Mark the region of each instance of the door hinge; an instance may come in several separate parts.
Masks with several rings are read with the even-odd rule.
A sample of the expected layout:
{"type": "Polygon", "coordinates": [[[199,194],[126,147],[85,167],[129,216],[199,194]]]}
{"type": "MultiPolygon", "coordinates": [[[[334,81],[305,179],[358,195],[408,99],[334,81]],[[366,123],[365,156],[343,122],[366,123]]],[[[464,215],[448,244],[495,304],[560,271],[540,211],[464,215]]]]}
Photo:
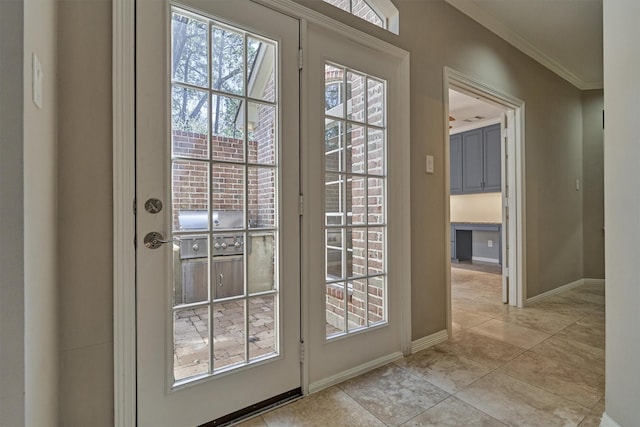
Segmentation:
{"type": "Polygon", "coordinates": [[[301,48],[299,49],[298,58],[298,62],[299,70],[301,70],[303,69],[304,59],[303,49],[301,48]]]}
{"type": "Polygon", "coordinates": [[[305,358],[305,347],[304,342],[300,342],[300,362],[303,363],[305,358]]]}
{"type": "Polygon", "coordinates": [[[503,275],[508,278],[509,276],[509,268],[507,267],[503,267],[503,275]]]}
{"type": "Polygon", "coordinates": [[[299,216],[303,216],[304,214],[304,197],[303,195],[299,195],[299,216]]]}
{"type": "Polygon", "coordinates": [[[137,213],[136,198],[134,198],[133,200],[132,211],[133,209],[133,214],[136,215],[137,213]]]}

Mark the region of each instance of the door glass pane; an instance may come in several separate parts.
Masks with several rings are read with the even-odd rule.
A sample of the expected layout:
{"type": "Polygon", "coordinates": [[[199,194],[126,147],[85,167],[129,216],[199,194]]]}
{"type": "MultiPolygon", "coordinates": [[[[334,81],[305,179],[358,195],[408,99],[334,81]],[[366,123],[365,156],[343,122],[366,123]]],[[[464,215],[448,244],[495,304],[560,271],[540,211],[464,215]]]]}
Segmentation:
{"type": "Polygon", "coordinates": [[[367,256],[368,266],[368,273],[370,276],[383,274],[385,269],[384,262],[384,249],[385,244],[384,239],[384,227],[371,227],[368,231],[368,240],[367,244],[368,252],[367,256]]]}
{"type": "Polygon", "coordinates": [[[244,39],[243,34],[226,27],[213,24],[211,40],[212,45],[211,49],[212,63],[212,89],[219,91],[238,95],[242,95],[244,91],[244,62],[245,58],[244,39]]]}
{"type": "Polygon", "coordinates": [[[174,316],[174,378],[176,381],[195,376],[208,373],[209,369],[209,319],[208,306],[198,308],[175,311],[174,316]]]}
{"type": "Polygon", "coordinates": [[[276,113],[276,108],[272,105],[248,102],[248,115],[247,130],[248,128],[249,160],[250,163],[266,165],[274,165],[276,162],[276,124],[277,120],[276,113]]]}
{"type": "Polygon", "coordinates": [[[203,231],[208,229],[209,217],[209,201],[208,197],[209,191],[209,166],[207,162],[174,160],[172,167],[172,183],[173,231],[203,231]]]}
{"type": "Polygon", "coordinates": [[[368,217],[367,220],[369,224],[384,224],[384,179],[380,178],[368,178],[367,195],[367,213],[368,217]]]}
{"type": "Polygon", "coordinates": [[[384,133],[382,130],[369,128],[367,138],[367,161],[368,173],[371,175],[384,175],[384,133]]]}
{"type": "Polygon", "coordinates": [[[325,121],[325,169],[328,171],[340,171],[342,167],[342,148],[343,146],[342,141],[344,130],[342,121],[327,119],[325,121]]]}
{"type": "Polygon", "coordinates": [[[209,240],[207,235],[191,235],[182,237],[173,243],[174,299],[174,306],[208,301],[209,297],[209,240]]]}
{"type": "Polygon", "coordinates": [[[325,65],[325,114],[332,116],[343,118],[345,113],[344,110],[344,70],[329,64],[325,65]]]}
{"type": "Polygon", "coordinates": [[[208,85],[208,39],[207,35],[208,25],[204,20],[199,20],[186,15],[174,12],[172,15],[172,54],[171,59],[172,75],[172,79],[177,82],[185,83],[206,88],[208,85]]]}
{"type": "Polygon", "coordinates": [[[349,282],[348,311],[349,330],[354,330],[367,325],[366,312],[366,288],[367,278],[362,278],[360,279],[355,279],[349,282]]]}
{"type": "Polygon", "coordinates": [[[261,40],[249,37],[247,41],[248,51],[248,96],[253,99],[257,99],[275,103],[276,98],[275,71],[275,56],[276,50],[274,44],[261,40]]]}
{"type": "Polygon", "coordinates": [[[352,237],[351,243],[352,253],[352,277],[362,277],[367,276],[367,260],[366,256],[367,240],[367,229],[364,227],[355,227],[350,229],[352,237]]]}
{"type": "Polygon", "coordinates": [[[270,232],[262,233],[249,233],[249,241],[246,250],[248,262],[248,290],[250,294],[260,293],[273,290],[275,289],[275,261],[276,257],[275,238],[274,233],[270,232]]]}
{"type": "Polygon", "coordinates": [[[327,63],[324,67],[325,79],[325,161],[325,184],[324,188],[325,227],[326,333],[327,339],[386,322],[387,316],[384,296],[386,292],[385,241],[386,178],[385,174],[386,134],[385,124],[386,104],[385,96],[386,82],[349,68],[327,63]]]}
{"type": "Polygon", "coordinates": [[[346,89],[347,111],[347,119],[363,123],[365,122],[365,95],[366,91],[365,80],[365,76],[360,74],[349,71],[346,75],[346,89]]]}
{"type": "Polygon", "coordinates": [[[244,209],[245,175],[246,169],[244,166],[220,163],[211,165],[211,170],[212,226],[217,229],[243,228],[244,224],[244,209]]]}
{"type": "Polygon", "coordinates": [[[208,141],[208,95],[206,92],[175,85],[172,89],[172,128],[173,156],[203,159],[208,159],[209,155],[208,141]]]}
{"type": "Polygon", "coordinates": [[[326,225],[339,225],[343,223],[344,215],[342,195],[344,190],[343,187],[343,182],[344,178],[343,175],[327,173],[325,179],[325,205],[326,225]]]}
{"type": "Polygon", "coordinates": [[[249,299],[249,358],[253,360],[262,357],[276,354],[277,343],[275,337],[276,320],[275,311],[275,306],[276,302],[275,297],[271,296],[262,296],[249,299]]]}
{"type": "Polygon", "coordinates": [[[275,170],[271,168],[248,167],[248,172],[248,228],[271,228],[275,227],[276,221],[276,208],[275,204],[276,198],[276,193],[275,170]]]}
{"type": "Polygon", "coordinates": [[[366,135],[364,126],[357,125],[349,123],[347,124],[346,143],[347,154],[346,169],[348,172],[359,173],[365,172],[365,141],[366,135]]]}
{"type": "Polygon", "coordinates": [[[343,263],[342,254],[343,250],[342,229],[327,229],[326,234],[326,272],[327,280],[333,280],[343,278],[343,263]]]}
{"type": "Polygon", "coordinates": [[[335,282],[326,284],[326,321],[325,330],[328,337],[342,334],[345,330],[344,302],[345,300],[344,288],[345,290],[344,282],[335,282]]]}
{"type": "Polygon", "coordinates": [[[376,276],[368,278],[368,321],[370,326],[384,321],[386,312],[385,307],[385,280],[384,276],[376,276]]]}
{"type": "Polygon", "coordinates": [[[239,364],[245,361],[245,347],[246,343],[245,334],[245,300],[238,300],[214,304],[212,309],[213,313],[213,334],[214,370],[219,370],[235,364],[239,364]]]}
{"type": "Polygon", "coordinates": [[[242,104],[241,99],[224,96],[212,95],[212,156],[214,160],[221,160],[242,162],[245,156],[244,151],[243,131],[244,127],[242,104]]]}
{"type": "Polygon", "coordinates": [[[347,182],[347,210],[348,214],[347,216],[348,224],[361,225],[366,223],[367,208],[365,203],[366,199],[366,178],[359,176],[354,176],[347,182]]]}
{"type": "Polygon", "coordinates": [[[172,311],[174,327],[174,355],[172,368],[175,380],[182,383],[205,375],[209,376],[279,355],[279,258],[277,249],[280,236],[278,220],[278,121],[277,86],[278,43],[217,21],[172,8],[170,56],[172,60],[171,101],[172,125],[172,169],[173,277],[172,311]]]}
{"type": "Polygon", "coordinates": [[[215,235],[213,239],[212,274],[212,279],[214,298],[221,299],[242,296],[244,293],[244,255],[217,255],[217,253],[229,251],[236,240],[236,236],[230,235],[215,235]]]}
{"type": "Polygon", "coordinates": [[[383,127],[385,122],[385,84],[384,82],[369,78],[367,82],[367,102],[368,124],[383,127]]]}

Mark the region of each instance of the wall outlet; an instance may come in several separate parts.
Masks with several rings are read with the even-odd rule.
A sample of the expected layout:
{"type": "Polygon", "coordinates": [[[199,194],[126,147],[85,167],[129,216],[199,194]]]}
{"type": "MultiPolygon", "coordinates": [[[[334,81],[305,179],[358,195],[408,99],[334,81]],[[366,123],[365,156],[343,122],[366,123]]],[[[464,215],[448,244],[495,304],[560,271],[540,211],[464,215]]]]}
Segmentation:
{"type": "Polygon", "coordinates": [[[489,248],[493,247],[493,242],[492,240],[488,240],[488,241],[487,243],[489,248]]]}

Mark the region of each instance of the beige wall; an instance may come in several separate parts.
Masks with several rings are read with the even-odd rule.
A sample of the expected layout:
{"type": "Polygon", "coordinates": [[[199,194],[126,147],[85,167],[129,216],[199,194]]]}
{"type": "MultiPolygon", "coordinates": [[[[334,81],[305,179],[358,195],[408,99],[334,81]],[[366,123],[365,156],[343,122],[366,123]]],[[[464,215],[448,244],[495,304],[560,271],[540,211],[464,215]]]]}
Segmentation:
{"type": "Polygon", "coordinates": [[[24,3],[20,0],[14,1],[0,1],[0,263],[0,426],[20,426],[25,424],[25,384],[24,371],[25,363],[24,340],[24,230],[23,207],[24,202],[23,187],[23,43],[24,3]]]}
{"type": "MultiPolygon", "coordinates": [[[[411,123],[412,306],[412,337],[418,339],[446,328],[445,200],[450,196],[445,190],[444,155],[445,140],[442,69],[445,64],[526,102],[526,190],[528,298],[583,277],[583,194],[575,189],[575,178],[582,178],[582,101],[580,91],[440,0],[425,1],[395,0],[401,16],[400,36],[395,36],[339,11],[317,0],[295,0],[411,51],[411,123]],[[434,155],[436,174],[425,174],[423,162],[426,154],[434,155]]],[[[112,318],[111,123],[111,4],[109,0],[86,2],[59,0],[59,182],[60,316],[61,352],[60,419],[62,425],[111,425],[113,421],[112,318]]]]}
{"type": "Polygon", "coordinates": [[[485,193],[462,195],[454,195],[450,196],[450,222],[473,222],[496,223],[502,223],[502,194],[497,192],[485,193]]]}
{"type": "Polygon", "coordinates": [[[583,209],[584,214],[583,225],[584,251],[584,278],[605,279],[604,245],[604,150],[603,141],[604,137],[603,120],[604,99],[602,90],[591,90],[582,92],[583,116],[583,209]]]}
{"type": "Polygon", "coordinates": [[[58,358],[57,249],[57,90],[56,48],[57,38],[57,9],[56,0],[36,0],[25,2],[24,18],[24,209],[25,335],[25,426],[41,426],[52,425],[58,417],[58,358]],[[43,104],[40,110],[32,101],[32,52],[38,56],[43,72],[43,104]]]}
{"type": "Polygon", "coordinates": [[[635,0],[605,0],[603,4],[604,28],[604,108],[606,112],[604,136],[605,204],[606,334],[606,420],[602,426],[640,426],[640,411],[637,406],[640,393],[640,370],[638,364],[638,355],[640,351],[640,332],[637,325],[640,311],[640,264],[638,260],[638,243],[640,239],[640,193],[638,189],[640,178],[640,141],[637,128],[640,115],[640,53],[636,41],[640,39],[640,28],[636,19],[640,14],[640,3],[635,0]]]}
{"type": "Polygon", "coordinates": [[[111,9],[110,0],[76,1],[61,0],[58,7],[59,25],[58,63],[59,79],[59,209],[58,224],[60,323],[60,425],[65,426],[111,426],[113,422],[113,352],[112,253],[112,194],[111,9]]]}
{"type": "Polygon", "coordinates": [[[475,78],[496,89],[525,101],[526,117],[525,153],[526,157],[526,235],[527,297],[531,297],[581,278],[583,274],[582,225],[582,193],[575,190],[575,178],[582,178],[582,119],[581,94],[579,90],[442,1],[394,0],[400,12],[400,36],[395,36],[316,0],[295,0],[300,3],[327,14],[397,45],[411,52],[411,149],[412,281],[412,337],[417,339],[445,328],[445,282],[446,278],[445,241],[445,199],[444,152],[443,67],[448,66],[475,78]],[[435,155],[436,174],[428,175],[423,172],[425,154],[435,155]]]}

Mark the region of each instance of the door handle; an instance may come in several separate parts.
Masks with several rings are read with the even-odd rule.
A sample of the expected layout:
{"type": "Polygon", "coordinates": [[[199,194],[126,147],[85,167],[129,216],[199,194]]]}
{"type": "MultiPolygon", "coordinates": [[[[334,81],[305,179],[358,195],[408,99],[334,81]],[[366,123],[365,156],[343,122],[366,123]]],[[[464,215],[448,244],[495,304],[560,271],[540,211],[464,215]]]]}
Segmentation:
{"type": "Polygon", "coordinates": [[[180,237],[172,238],[174,239],[165,240],[162,234],[158,232],[149,232],[144,239],[144,243],[147,248],[152,249],[156,249],[163,245],[163,244],[168,243],[175,241],[180,241],[180,237]]]}

